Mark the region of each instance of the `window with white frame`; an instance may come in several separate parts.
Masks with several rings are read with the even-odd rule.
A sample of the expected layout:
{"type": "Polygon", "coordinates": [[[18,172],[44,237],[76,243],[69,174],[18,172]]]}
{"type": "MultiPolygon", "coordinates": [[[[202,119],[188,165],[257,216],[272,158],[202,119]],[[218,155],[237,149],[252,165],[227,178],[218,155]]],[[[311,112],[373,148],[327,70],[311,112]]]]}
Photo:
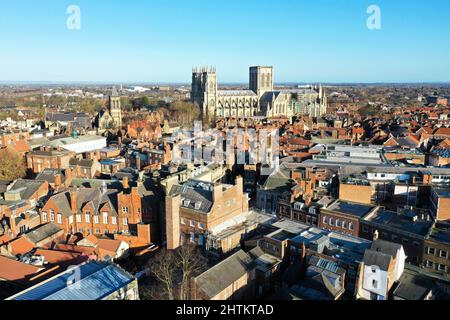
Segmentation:
{"type": "Polygon", "coordinates": [[[57,214],[57,222],[58,224],[62,224],[62,216],[59,212],[59,214],[57,214]]]}
{"type": "Polygon", "coordinates": [[[324,224],[328,224],[328,216],[324,216],[323,218],[323,222],[324,224]]]}
{"type": "Polygon", "coordinates": [[[439,256],[442,258],[447,258],[448,256],[448,252],[443,250],[440,250],[440,252],[439,256]]]}
{"type": "Polygon", "coordinates": [[[204,227],[203,224],[199,222],[198,224],[198,228],[201,229],[205,228],[204,227]]]}
{"type": "Polygon", "coordinates": [[[350,222],[349,225],[349,230],[354,230],[354,227],[353,222],[350,222]]]}
{"type": "Polygon", "coordinates": [[[445,272],[446,270],[447,269],[445,264],[438,264],[438,271],[440,271],[445,272]]]}
{"type": "Polygon", "coordinates": [[[55,221],[55,214],[53,210],[50,210],[50,221],[53,222],[55,221]]]}
{"type": "Polygon", "coordinates": [[[47,222],[47,213],[46,212],[42,212],[42,220],[43,222],[47,222]]]}
{"type": "Polygon", "coordinates": [[[123,218],[123,225],[126,226],[128,225],[128,219],[127,218],[123,218]]]}
{"type": "Polygon", "coordinates": [[[108,224],[108,213],[106,212],[104,212],[102,213],[103,217],[103,224],[108,224]]]}
{"type": "Polygon", "coordinates": [[[434,267],[434,263],[432,261],[426,260],[425,265],[427,268],[433,268],[434,267]]]}
{"type": "Polygon", "coordinates": [[[81,214],[77,214],[76,218],[77,216],[77,222],[80,223],[82,222],[82,215],[81,214]]]}
{"type": "Polygon", "coordinates": [[[112,217],[111,221],[112,219],[112,224],[115,225],[117,225],[117,217],[112,217]]]}
{"type": "Polygon", "coordinates": [[[428,255],[435,255],[436,250],[434,249],[436,248],[428,247],[427,252],[428,255]]]}
{"type": "Polygon", "coordinates": [[[73,216],[69,216],[69,224],[72,224],[73,222],[73,216]]]}
{"type": "Polygon", "coordinates": [[[129,211],[128,207],[122,207],[122,212],[124,213],[128,213],[129,211]]]}
{"type": "Polygon", "coordinates": [[[85,221],[86,223],[90,223],[90,214],[91,213],[87,212],[85,214],[85,221]]]}
{"type": "Polygon", "coordinates": [[[94,222],[95,224],[99,224],[99,216],[98,215],[94,215],[94,222]]]}

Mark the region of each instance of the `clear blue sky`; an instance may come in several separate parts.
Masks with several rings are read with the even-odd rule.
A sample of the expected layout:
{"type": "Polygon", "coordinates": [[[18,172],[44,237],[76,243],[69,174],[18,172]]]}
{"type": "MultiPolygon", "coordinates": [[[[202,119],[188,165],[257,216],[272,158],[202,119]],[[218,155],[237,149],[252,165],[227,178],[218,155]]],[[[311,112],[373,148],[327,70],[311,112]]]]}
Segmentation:
{"type": "Polygon", "coordinates": [[[253,65],[274,65],[276,82],[401,82],[450,81],[450,0],[444,0],[198,0],[0,0],[0,80],[15,81],[93,81],[116,82],[189,82],[192,65],[216,65],[220,82],[248,82],[248,66],[253,65]],[[381,9],[382,29],[377,31],[366,29],[367,7],[376,3],[381,9]],[[81,8],[81,30],[71,31],[66,28],[66,9],[73,3],[81,8]]]}

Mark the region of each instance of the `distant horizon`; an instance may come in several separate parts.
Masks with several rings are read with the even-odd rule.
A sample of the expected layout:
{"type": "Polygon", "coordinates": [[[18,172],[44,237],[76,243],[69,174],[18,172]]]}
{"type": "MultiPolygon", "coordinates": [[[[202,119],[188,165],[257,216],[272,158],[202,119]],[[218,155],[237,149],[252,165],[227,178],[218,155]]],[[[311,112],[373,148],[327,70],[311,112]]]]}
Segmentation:
{"type": "MultiPolygon", "coordinates": [[[[182,82],[178,81],[168,82],[147,82],[107,81],[28,81],[27,80],[21,81],[16,81],[0,80],[0,86],[29,85],[43,86],[60,85],[84,85],[113,86],[117,86],[122,85],[126,87],[135,86],[191,86],[191,82],[182,82]]],[[[295,86],[312,85],[335,86],[366,85],[450,85],[450,81],[434,81],[412,82],[391,82],[387,81],[373,82],[350,82],[352,81],[344,82],[312,82],[274,82],[274,86],[295,86]]],[[[222,82],[218,81],[218,86],[248,86],[248,82],[222,82]]]]}

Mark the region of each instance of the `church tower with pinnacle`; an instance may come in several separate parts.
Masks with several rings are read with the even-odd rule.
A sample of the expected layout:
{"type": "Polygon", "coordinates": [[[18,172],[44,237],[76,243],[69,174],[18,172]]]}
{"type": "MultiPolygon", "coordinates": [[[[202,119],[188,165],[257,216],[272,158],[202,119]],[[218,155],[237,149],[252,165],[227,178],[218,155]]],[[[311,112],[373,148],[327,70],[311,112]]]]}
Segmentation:
{"type": "Polygon", "coordinates": [[[113,87],[111,95],[109,97],[109,109],[111,116],[113,119],[115,126],[115,127],[120,128],[122,127],[122,117],[121,102],[120,97],[115,87],[113,87]]]}

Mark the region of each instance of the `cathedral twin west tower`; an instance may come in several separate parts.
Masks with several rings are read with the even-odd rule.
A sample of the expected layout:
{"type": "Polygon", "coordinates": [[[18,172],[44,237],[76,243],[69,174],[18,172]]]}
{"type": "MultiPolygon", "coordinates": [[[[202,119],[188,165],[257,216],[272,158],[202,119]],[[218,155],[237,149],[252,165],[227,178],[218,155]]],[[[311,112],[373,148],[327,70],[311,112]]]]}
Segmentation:
{"type": "Polygon", "coordinates": [[[196,103],[201,107],[203,115],[207,117],[241,117],[264,116],[268,117],[281,116],[291,116],[295,114],[308,114],[314,117],[318,117],[326,113],[327,101],[325,93],[321,86],[319,88],[310,86],[296,89],[284,90],[274,90],[273,71],[273,67],[269,66],[257,66],[249,68],[249,89],[237,90],[219,90],[216,71],[214,67],[208,69],[207,67],[192,69],[192,87],[191,98],[192,102],[196,103]]]}

